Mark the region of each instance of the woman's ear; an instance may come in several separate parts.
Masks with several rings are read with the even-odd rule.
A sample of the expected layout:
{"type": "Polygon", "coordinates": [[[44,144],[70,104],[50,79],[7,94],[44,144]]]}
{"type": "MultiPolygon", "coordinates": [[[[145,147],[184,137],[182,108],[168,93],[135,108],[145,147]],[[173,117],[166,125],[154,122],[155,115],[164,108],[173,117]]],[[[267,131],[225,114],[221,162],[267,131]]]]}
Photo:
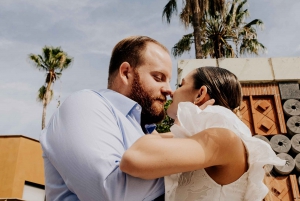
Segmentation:
{"type": "Polygon", "coordinates": [[[207,88],[206,86],[202,86],[198,91],[197,96],[194,101],[194,104],[199,106],[201,105],[210,99],[210,97],[208,93],[207,92],[207,88]]]}
{"type": "Polygon", "coordinates": [[[128,62],[123,62],[120,66],[118,74],[119,78],[120,77],[122,84],[127,85],[129,85],[131,81],[133,68],[132,68],[128,62]]]}

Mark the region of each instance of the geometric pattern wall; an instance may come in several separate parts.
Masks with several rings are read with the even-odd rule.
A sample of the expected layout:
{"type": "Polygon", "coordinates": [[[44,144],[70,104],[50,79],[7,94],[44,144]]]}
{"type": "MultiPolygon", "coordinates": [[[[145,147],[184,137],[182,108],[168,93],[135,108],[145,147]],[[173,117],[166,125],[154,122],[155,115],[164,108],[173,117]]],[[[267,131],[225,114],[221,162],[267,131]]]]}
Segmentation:
{"type": "MultiPolygon", "coordinates": [[[[300,164],[297,160],[296,154],[300,152],[295,153],[290,149],[292,140],[290,138],[295,134],[288,130],[287,132],[287,126],[290,130],[289,120],[291,115],[299,115],[300,104],[298,100],[291,99],[299,96],[300,92],[298,83],[286,83],[282,84],[274,83],[270,83],[266,84],[242,84],[243,99],[240,108],[240,112],[242,116],[242,120],[250,129],[253,136],[256,135],[266,139],[276,153],[278,147],[282,153],[284,148],[288,149],[284,153],[278,154],[288,158],[286,166],[281,169],[274,167],[276,176],[267,176],[265,181],[271,192],[268,197],[263,200],[267,201],[271,200],[274,201],[300,201],[298,182],[300,182],[300,164]],[[286,134],[286,136],[280,135],[278,134],[286,134]]],[[[300,142],[300,138],[294,142],[293,141],[292,147],[297,147],[300,142]]],[[[299,118],[296,116],[292,117],[295,118],[299,118]]]]}
{"type": "Polygon", "coordinates": [[[270,187],[272,188],[269,190],[273,192],[269,195],[269,199],[265,199],[265,201],[300,201],[300,198],[298,188],[298,184],[297,179],[295,175],[288,175],[290,176],[279,177],[273,178],[275,177],[266,177],[265,180],[266,184],[270,187]]]}
{"type": "Polygon", "coordinates": [[[277,134],[287,134],[286,127],[282,107],[279,90],[277,84],[242,84],[243,100],[240,109],[241,114],[243,118],[243,122],[249,127],[253,135],[260,135],[267,136],[277,134]]]}

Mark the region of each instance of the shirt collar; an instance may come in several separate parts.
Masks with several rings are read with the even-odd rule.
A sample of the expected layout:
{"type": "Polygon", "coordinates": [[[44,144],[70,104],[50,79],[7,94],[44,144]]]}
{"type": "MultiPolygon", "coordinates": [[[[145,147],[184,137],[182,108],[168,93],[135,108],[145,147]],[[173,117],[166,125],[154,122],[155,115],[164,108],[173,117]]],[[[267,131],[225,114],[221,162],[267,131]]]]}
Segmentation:
{"type": "Polygon", "coordinates": [[[145,129],[147,133],[147,134],[151,134],[156,128],[156,124],[147,124],[145,125],[145,129]]]}
{"type": "MultiPolygon", "coordinates": [[[[108,89],[102,89],[97,92],[99,93],[105,97],[106,99],[110,101],[115,108],[119,110],[122,114],[126,116],[127,116],[131,111],[140,125],[140,120],[141,112],[142,108],[141,107],[138,103],[127,97],[115,91],[108,89]],[[134,109],[134,113],[133,111],[134,109]]],[[[146,126],[145,124],[145,129],[148,134],[151,134],[156,128],[156,124],[147,124],[146,126]]]]}
{"type": "Polygon", "coordinates": [[[141,108],[138,103],[137,103],[131,99],[115,91],[108,89],[101,89],[103,90],[99,90],[99,93],[105,97],[105,98],[111,102],[113,106],[126,116],[127,116],[130,111],[135,107],[138,106],[141,108]]]}

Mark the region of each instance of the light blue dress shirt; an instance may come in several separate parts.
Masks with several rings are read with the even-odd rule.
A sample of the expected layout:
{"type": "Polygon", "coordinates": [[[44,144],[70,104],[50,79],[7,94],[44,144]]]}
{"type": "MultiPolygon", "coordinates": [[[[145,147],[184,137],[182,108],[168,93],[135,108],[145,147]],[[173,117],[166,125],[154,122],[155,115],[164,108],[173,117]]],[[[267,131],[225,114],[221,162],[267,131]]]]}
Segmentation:
{"type": "Polygon", "coordinates": [[[97,92],[90,90],[83,90],[75,93],[66,99],[59,109],[54,113],[47,126],[42,132],[40,140],[43,149],[46,183],[46,195],[47,201],[71,201],[75,200],[90,201],[133,201],[152,200],[164,193],[164,189],[163,178],[154,180],[144,180],[130,176],[120,171],[119,166],[120,161],[123,154],[137,139],[144,135],[140,125],[141,106],[132,100],[112,90],[105,89],[97,92]]]}

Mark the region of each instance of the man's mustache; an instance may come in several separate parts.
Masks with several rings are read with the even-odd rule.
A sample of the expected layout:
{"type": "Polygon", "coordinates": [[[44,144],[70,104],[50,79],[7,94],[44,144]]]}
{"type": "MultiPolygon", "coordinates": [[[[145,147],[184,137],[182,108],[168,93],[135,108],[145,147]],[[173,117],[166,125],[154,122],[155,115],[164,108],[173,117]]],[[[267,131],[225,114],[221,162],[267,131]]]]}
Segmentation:
{"type": "Polygon", "coordinates": [[[167,98],[163,96],[159,97],[154,98],[154,100],[157,100],[162,102],[166,102],[167,98]]]}

